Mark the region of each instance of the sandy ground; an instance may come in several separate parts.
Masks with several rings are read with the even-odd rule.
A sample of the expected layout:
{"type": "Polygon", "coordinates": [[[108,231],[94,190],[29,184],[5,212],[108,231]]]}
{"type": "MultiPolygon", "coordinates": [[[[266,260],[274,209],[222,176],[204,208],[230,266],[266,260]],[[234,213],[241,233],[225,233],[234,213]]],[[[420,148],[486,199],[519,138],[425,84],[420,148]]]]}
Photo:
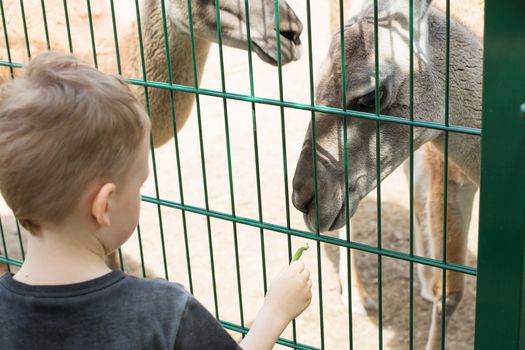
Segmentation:
{"type": "MultiPolygon", "coordinates": [[[[265,271],[268,282],[287,263],[288,253],[287,235],[212,218],[208,224],[205,216],[143,202],[140,224],[143,257],[147,275],[163,277],[167,274],[170,280],[182,283],[214,314],[216,306],[212,279],[210,245],[212,243],[218,315],[221,320],[241,324],[239,293],[242,293],[243,324],[247,325],[253,320],[263,300],[264,288],[262,247],[264,251],[265,271]],[[238,254],[238,266],[236,262],[236,245],[238,254]]],[[[232,214],[231,192],[233,192],[235,215],[259,221],[252,110],[251,103],[202,96],[200,100],[203,124],[204,154],[209,205],[210,210],[232,214]],[[224,110],[226,104],[228,113],[233,191],[229,185],[224,110]]],[[[320,348],[322,331],[325,349],[349,349],[349,314],[341,299],[338,275],[338,249],[332,246],[310,242],[311,249],[302,258],[311,270],[314,283],[312,305],[297,319],[297,341],[320,348]],[[320,305],[322,305],[323,331],[320,326],[320,305]]],[[[285,196],[280,111],[278,107],[259,104],[255,106],[261,190],[261,212],[263,222],[287,226],[286,210],[289,205],[291,227],[306,230],[301,215],[285,196]]],[[[205,208],[205,202],[197,119],[196,109],[179,136],[181,179],[178,175],[174,144],[170,143],[154,151],[159,197],[180,204],[182,187],[185,204],[205,208]]],[[[383,257],[382,261],[383,349],[404,349],[408,347],[409,321],[409,263],[383,257]]],[[[409,192],[404,174],[397,170],[382,184],[382,247],[409,252],[409,192]]],[[[448,349],[473,349],[473,332],[475,301],[475,279],[467,278],[465,296],[451,322],[446,339],[448,349]]],[[[291,181],[311,113],[295,109],[284,109],[289,190],[291,194],[291,181]]],[[[284,100],[310,104],[310,83],[306,44],[302,60],[283,67],[284,100]]],[[[313,82],[326,53],[330,35],[328,28],[329,8],[323,1],[312,4],[313,44],[313,82]]],[[[250,95],[247,52],[224,48],[227,91],[250,95]]],[[[375,191],[363,200],[353,220],[352,231],[354,241],[376,245],[377,236],[375,191]]],[[[379,333],[377,312],[352,315],[354,349],[378,349],[379,333]]],[[[277,70],[254,57],[255,96],[279,99],[279,90],[277,70]]],[[[423,300],[419,293],[419,281],[415,278],[414,326],[416,350],[423,348],[430,323],[431,303],[423,300]]],[[[358,252],[355,257],[367,291],[377,302],[378,278],[377,256],[358,252]]],[[[135,234],[123,247],[125,270],[132,274],[141,275],[139,237],[135,234]]],[[[213,45],[202,83],[203,88],[221,90],[218,47],[213,45]]],[[[2,216],[10,256],[20,257],[13,217],[4,209],[2,216]]],[[[477,205],[471,229],[468,264],[476,265],[477,205]]],[[[291,4],[305,24],[307,16],[304,1],[292,0],[291,4]]],[[[152,175],[145,185],[143,194],[155,197],[156,185],[152,175]]],[[[292,238],[292,251],[304,243],[304,239],[292,238]]],[[[289,326],[283,336],[292,339],[292,330],[289,326]]],[[[307,42],[306,30],[301,40],[307,42]]]]}

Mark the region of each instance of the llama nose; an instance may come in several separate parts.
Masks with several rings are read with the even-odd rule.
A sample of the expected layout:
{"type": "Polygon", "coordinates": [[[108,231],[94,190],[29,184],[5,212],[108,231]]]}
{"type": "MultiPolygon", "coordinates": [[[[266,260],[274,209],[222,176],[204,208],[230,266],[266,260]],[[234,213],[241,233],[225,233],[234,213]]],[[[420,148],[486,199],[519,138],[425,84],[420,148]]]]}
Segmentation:
{"type": "Polygon", "coordinates": [[[301,196],[301,195],[300,191],[296,190],[294,185],[294,190],[292,196],[292,202],[296,209],[303,213],[308,213],[308,210],[313,200],[313,197],[306,196],[306,197],[301,196]]]}
{"type": "Polygon", "coordinates": [[[313,168],[311,152],[311,147],[305,147],[301,153],[295,172],[293,180],[293,186],[292,203],[298,210],[306,214],[313,201],[314,197],[313,174],[313,168]]]}
{"type": "Polygon", "coordinates": [[[303,25],[301,21],[290,6],[286,3],[279,5],[280,19],[279,24],[280,30],[280,34],[297,45],[301,45],[300,36],[303,30],[303,25]]]}
{"type": "Polygon", "coordinates": [[[281,31],[280,34],[297,45],[301,45],[300,34],[300,32],[293,31],[289,30],[283,30],[285,31],[281,31]]]}

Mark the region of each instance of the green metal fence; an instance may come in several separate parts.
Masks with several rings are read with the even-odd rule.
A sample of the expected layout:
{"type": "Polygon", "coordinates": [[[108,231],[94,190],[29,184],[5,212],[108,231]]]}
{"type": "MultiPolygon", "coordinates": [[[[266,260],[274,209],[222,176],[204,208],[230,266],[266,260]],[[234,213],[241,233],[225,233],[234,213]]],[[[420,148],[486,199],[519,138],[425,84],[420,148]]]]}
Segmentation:
{"type": "Polygon", "coordinates": [[[523,280],[524,256],[524,206],[522,153],[525,131],[523,122],[524,113],[520,109],[525,93],[519,83],[525,76],[524,69],[515,69],[525,63],[525,28],[513,25],[525,9],[524,3],[509,1],[505,2],[487,1],[486,8],[486,24],[484,66],[484,86],[481,195],[480,201],[479,264],[476,325],[476,349],[521,349],[525,347],[524,332],[525,311],[523,302],[524,290],[523,280]]]}
{"type": "MultiPolygon", "coordinates": [[[[235,93],[227,90],[224,63],[227,58],[223,51],[219,7],[216,5],[220,90],[199,87],[191,1],[187,0],[191,44],[193,85],[180,85],[171,81],[171,71],[178,68],[170,59],[165,0],[161,1],[168,82],[148,80],[145,52],[142,42],[141,3],[135,0],[136,30],[139,40],[141,77],[128,77],[129,83],[144,88],[145,107],[150,112],[149,92],[153,89],[164,89],[170,92],[170,109],[173,127],[176,131],[174,92],[178,91],[195,95],[196,125],[199,137],[193,146],[199,149],[201,159],[194,159],[200,164],[204,206],[193,205],[196,201],[185,196],[184,166],[181,160],[181,141],[178,134],[174,133],[173,149],[176,172],[178,199],[161,196],[156,152],[152,146],[153,194],[142,196],[144,203],[153,207],[157,215],[159,240],[164,276],[169,279],[172,268],[166,256],[172,247],[166,244],[166,237],[173,234],[172,229],[167,230],[163,224],[167,216],[180,212],[183,257],[186,263],[187,287],[194,294],[194,280],[198,279],[193,270],[192,253],[197,249],[191,245],[188,221],[190,216],[204,217],[207,240],[206,252],[209,256],[213,313],[228,330],[245,335],[249,327],[246,316],[246,298],[243,292],[248,282],[241,278],[242,263],[239,231],[248,226],[259,232],[262,291],[266,292],[271,275],[267,270],[268,236],[276,233],[285,238],[285,246],[270,248],[283,250],[291,259],[293,236],[315,242],[316,275],[318,299],[309,308],[318,308],[318,329],[299,329],[294,320],[290,334],[280,339],[278,344],[295,349],[326,349],[326,329],[334,326],[326,323],[323,281],[322,246],[346,247],[346,264],[350,278],[351,253],[358,251],[377,256],[378,346],[384,349],[383,280],[384,259],[392,259],[407,262],[409,269],[409,296],[408,348],[415,349],[415,316],[414,265],[422,264],[443,270],[443,287],[447,284],[446,271],[453,271],[477,278],[475,349],[520,349],[525,347],[523,285],[525,236],[523,171],[521,151],[525,143],[524,114],[519,107],[525,100],[523,84],[525,80],[525,30],[520,24],[525,5],[518,1],[486,0],[483,108],[482,174],[480,204],[479,268],[454,264],[447,261],[447,243],[443,244],[443,259],[434,259],[414,254],[414,158],[410,157],[410,172],[409,251],[399,251],[382,246],[382,211],[381,182],[377,179],[377,246],[351,240],[347,196],[346,201],[346,240],[318,232],[313,233],[294,226],[291,217],[289,178],[290,165],[288,160],[286,111],[301,110],[309,114],[313,123],[318,113],[364,119],[376,124],[376,157],[379,158],[381,143],[379,131],[382,123],[398,123],[410,127],[410,155],[414,153],[413,128],[430,128],[450,133],[481,137],[482,130],[449,124],[449,93],[448,82],[444,98],[445,108],[444,124],[415,119],[413,102],[414,82],[410,79],[411,108],[409,118],[381,115],[379,100],[379,43],[376,35],[374,43],[376,76],[375,114],[347,110],[345,60],[342,54],[341,108],[316,105],[315,97],[312,28],[312,6],[326,5],[305,0],[306,10],[304,40],[307,44],[307,58],[301,59],[308,69],[310,102],[303,103],[286,99],[280,53],[277,68],[279,98],[259,97],[255,91],[255,81],[250,39],[248,45],[249,94],[235,93]],[[236,213],[237,196],[233,172],[229,105],[233,100],[249,104],[250,108],[257,214],[251,218],[236,213]],[[284,223],[267,222],[264,215],[264,191],[259,159],[260,151],[258,120],[260,106],[272,106],[277,111],[281,146],[282,183],[284,198],[274,199],[284,207],[284,223]],[[225,146],[227,157],[227,183],[230,211],[214,210],[210,204],[205,139],[205,118],[202,100],[208,97],[222,99],[225,146]],[[233,257],[236,280],[236,301],[239,318],[233,321],[221,318],[221,300],[216,274],[222,267],[216,265],[216,222],[230,222],[234,248],[233,257]],[[300,341],[302,332],[319,332],[319,342],[308,344],[300,341]]],[[[9,270],[20,265],[24,257],[24,243],[19,225],[15,222],[16,242],[8,241],[0,217],[0,234],[2,238],[2,252],[0,262],[4,262],[9,270]],[[20,250],[20,256],[13,258],[12,250],[20,250]]],[[[5,57],[0,63],[13,78],[26,62],[13,59],[10,47],[10,29],[6,24],[5,7],[16,2],[0,1],[5,49],[5,57]]],[[[117,73],[122,73],[119,40],[114,2],[110,3],[117,73]]],[[[86,0],[93,65],[99,65],[91,2],[86,0]]],[[[34,56],[26,20],[27,5],[20,0],[26,58],[34,56]]],[[[63,0],[63,8],[67,31],[67,48],[75,54],[74,37],[69,24],[77,19],[70,18],[68,12],[71,2],[63,0]]],[[[139,225],[137,232],[139,251],[136,256],[143,276],[148,275],[143,248],[143,231],[148,228],[139,225]]],[[[349,295],[347,348],[359,348],[354,339],[351,292],[349,295]]],[[[38,10],[42,12],[46,49],[54,49],[46,15],[46,2],[42,0],[38,10]]],[[[410,0],[410,70],[412,76],[414,68],[413,7],[415,0],[410,0]]],[[[447,20],[446,63],[446,82],[450,76],[450,22],[447,20]]],[[[348,194],[348,160],[351,155],[344,147],[345,191],[348,194]]],[[[315,201],[317,206],[316,142],[313,141],[315,201]]],[[[448,156],[445,156],[444,202],[447,203],[448,156]]],[[[374,30],[378,31],[378,7],[382,0],[374,0],[374,30]]],[[[444,242],[447,242],[447,211],[444,207],[444,242]]],[[[246,10],[246,34],[250,37],[250,12],[246,10]]],[[[441,323],[443,339],[447,339],[444,312],[441,323]]],[[[275,0],[275,22],[280,23],[279,6],[275,0]]],[[[344,145],[347,139],[346,126],[349,118],[343,118],[344,145]]],[[[280,47],[280,29],[276,28],[277,47],[280,47]]],[[[345,38],[341,31],[340,46],[345,48],[345,38]]],[[[121,268],[125,266],[125,258],[120,254],[121,268]]],[[[380,172],[380,164],[376,161],[376,173],[380,172]]],[[[342,10],[339,23],[344,26],[342,10]]],[[[244,0],[247,9],[251,2],[244,0]]],[[[445,141],[445,155],[449,151],[445,141]]],[[[440,348],[447,347],[444,340],[440,348]]],[[[445,309],[445,297],[441,305],[445,309]]],[[[315,126],[312,131],[315,141],[315,126]]]]}

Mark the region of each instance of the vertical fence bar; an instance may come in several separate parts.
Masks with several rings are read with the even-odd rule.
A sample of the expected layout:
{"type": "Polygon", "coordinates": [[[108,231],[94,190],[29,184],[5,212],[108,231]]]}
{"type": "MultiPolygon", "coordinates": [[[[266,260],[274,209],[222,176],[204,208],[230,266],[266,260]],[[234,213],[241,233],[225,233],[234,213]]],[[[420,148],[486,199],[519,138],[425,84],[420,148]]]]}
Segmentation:
{"type": "MultiPolygon", "coordinates": [[[[86,2],[88,13],[89,25],[91,42],[92,48],[93,62],[95,67],[98,68],[98,64],[95,39],[91,9],[91,4],[90,0],[86,0],[86,2]]],[[[137,19],[138,24],[140,22],[138,18],[137,19]]]]}
{"type": "Polygon", "coordinates": [[[520,107],[525,101],[525,71],[522,66],[525,61],[525,27],[521,25],[525,11],[525,1],[506,1],[486,0],[485,18],[483,106],[483,124],[480,201],[480,231],[479,236],[475,346],[476,350],[509,349],[525,349],[525,252],[525,169],[524,162],[525,136],[525,112],[520,111],[520,107]]]}
{"type": "MultiPolygon", "coordinates": [[[[225,128],[226,144],[227,149],[228,169],[231,206],[232,214],[235,218],[235,207],[234,190],[232,169],[231,152],[229,134],[228,107],[227,109],[227,98],[223,96],[223,104],[225,128]]],[[[233,228],[236,268],[238,288],[239,304],[241,326],[244,327],[244,317],[242,295],[242,291],[240,275],[240,265],[238,249],[238,244],[237,225],[234,221],[233,228]]],[[[220,60],[221,82],[222,92],[226,93],[224,66],[224,61],[220,15],[220,9],[218,0],[215,0],[216,13],[217,29],[218,33],[219,55],[220,60]]]]}
{"type": "Polygon", "coordinates": [[[137,234],[139,245],[139,251],[141,264],[142,276],[147,278],[146,273],[144,259],[141,233],[140,224],[138,224],[137,227],[137,234]]]}
{"type": "Polygon", "coordinates": [[[5,41],[8,60],[11,79],[15,78],[14,77],[14,72],[12,63],[12,59],[10,49],[9,41],[6,22],[5,15],[4,7],[3,5],[3,1],[0,1],[0,8],[2,17],[3,29],[5,41]]]}
{"type": "Polygon", "coordinates": [[[23,25],[26,48],[28,59],[29,61],[31,58],[31,51],[30,47],[26,21],[25,8],[23,0],[20,0],[20,6],[21,10],[22,20],[23,25]]]}
{"type": "Polygon", "coordinates": [[[113,32],[115,48],[116,56],[117,70],[120,76],[121,74],[122,76],[122,70],[121,66],[120,53],[118,35],[116,23],[115,11],[114,4],[114,0],[110,0],[110,4],[112,23],[113,32]]]}
{"type": "MultiPolygon", "coordinates": [[[[200,102],[200,94],[195,95],[196,100],[197,120],[198,124],[199,140],[201,167],[203,182],[203,190],[206,210],[209,211],[209,203],[207,185],[207,181],[205,161],[204,147],[202,129],[201,109],[200,102]]],[[[213,241],[211,233],[211,223],[210,216],[206,214],[208,241],[210,256],[210,261],[212,280],[212,286],[214,299],[215,317],[219,320],[219,312],[215,271],[214,257],[213,252],[213,241]]],[[[197,88],[199,83],[197,67],[196,62],[195,41],[193,23],[193,18],[191,0],[187,0],[190,35],[192,58],[192,63],[194,79],[194,87],[197,88]]]]}
{"type": "MultiPolygon", "coordinates": [[[[137,24],[138,37],[141,62],[142,77],[144,82],[147,82],[147,76],[146,72],[144,52],[140,10],[139,1],[135,0],[137,24]]],[[[164,271],[166,280],[169,280],[165,243],[161,208],[160,204],[157,204],[157,212],[159,221],[162,253],[163,257],[164,271]]],[[[152,160],[156,199],[160,200],[156,163],[154,147],[153,137],[151,134],[150,138],[151,160],[152,160]]],[[[148,87],[144,85],[144,93],[146,109],[149,116],[151,113],[149,99],[148,87]]]]}
{"type": "Polygon", "coordinates": [[[73,49],[71,31],[70,26],[68,9],[67,0],[65,0],[63,1],[64,9],[64,13],[66,24],[67,33],[68,41],[68,45],[70,53],[73,53],[73,49]]]}
{"type": "Polygon", "coordinates": [[[117,251],[118,252],[118,256],[119,262],[120,270],[124,272],[125,270],[123,256],[122,249],[120,246],[117,251]]]}
{"type": "MultiPolygon", "coordinates": [[[[2,241],[3,252],[3,256],[7,259],[9,259],[8,251],[7,249],[7,245],[4,233],[3,225],[1,217],[0,218],[0,234],[2,241]]],[[[10,273],[11,272],[11,268],[9,263],[6,262],[7,271],[10,273]]]]}
{"type": "MultiPolygon", "coordinates": [[[[176,156],[176,163],[177,167],[178,181],[181,203],[184,207],[184,194],[182,180],[182,176],[180,160],[180,155],[178,138],[175,107],[174,104],[174,92],[171,88],[169,91],[172,123],[172,128],[174,136],[174,144],[176,156]]],[[[161,0],[161,6],[163,21],[164,44],[166,53],[166,60],[168,76],[168,82],[171,86],[173,84],[172,77],[172,72],[171,61],[168,37],[168,32],[166,18],[165,0],[161,0]]],[[[187,231],[186,214],[186,210],[181,210],[183,229],[183,233],[185,248],[190,293],[193,294],[193,285],[188,235],[187,231]]]]}
{"type": "MultiPolygon", "coordinates": [[[[259,221],[263,223],[263,217],[261,195],[261,187],[259,163],[259,156],[258,145],[257,130],[256,107],[255,101],[251,103],[252,115],[253,132],[256,178],[258,211],[259,221]]],[[[255,96],[254,87],[253,68],[252,61],[251,40],[249,6],[248,0],[245,0],[246,26],[248,42],[248,58],[250,82],[250,95],[253,99],[255,96]]],[[[266,255],[265,251],[264,234],[264,230],[260,227],[261,254],[263,278],[263,289],[265,295],[267,291],[266,255]]]]}
{"type": "MultiPolygon", "coordinates": [[[[345,227],[346,233],[346,241],[351,242],[350,225],[349,200],[348,162],[348,146],[347,123],[349,117],[343,116],[343,142],[344,166],[345,216],[346,223],[345,227]]],[[[344,37],[344,0],[339,0],[340,9],[339,13],[340,27],[341,67],[341,107],[345,112],[347,109],[346,82],[345,42],[344,37]]],[[[352,282],[351,259],[351,249],[347,247],[346,252],[347,280],[348,306],[348,318],[349,326],[348,330],[349,338],[349,349],[353,350],[353,325],[352,290],[351,280],[352,282]]],[[[340,260],[344,257],[340,256],[340,260]]]]}
{"type": "MultiPolygon", "coordinates": [[[[315,118],[315,111],[312,110],[311,114],[312,136],[312,151],[314,170],[313,168],[314,176],[314,199],[316,215],[316,233],[320,236],[320,220],[318,188],[317,159],[316,131],[315,118]]],[[[310,95],[311,105],[314,106],[315,104],[314,77],[313,72],[313,55],[311,25],[311,8],[310,0],[307,0],[307,21],[308,43],[309,75],[310,95]]],[[[322,281],[321,249],[321,244],[317,240],[317,260],[319,292],[320,329],[321,345],[321,349],[325,348],[324,329],[323,304],[322,281]]]]}
{"type": "Polygon", "coordinates": [[[22,259],[23,261],[25,258],[25,250],[22,238],[22,236],[18,219],[15,218],[15,224],[17,232],[19,243],[22,259]]]}
{"type": "MultiPolygon", "coordinates": [[[[112,25],[114,40],[116,56],[117,70],[119,75],[122,75],[122,71],[120,58],[120,54],[118,36],[115,13],[114,4],[114,0],[110,0],[110,7],[111,13],[112,25]]],[[[119,261],[120,267],[123,272],[124,270],[124,264],[122,250],[120,246],[118,250],[119,261]]],[[[69,24],[68,26],[68,35],[69,33],[69,24]]],[[[70,46],[70,50],[72,50],[71,45],[70,46]]]]}
{"type": "MultiPolygon", "coordinates": [[[[280,105],[281,144],[282,142],[283,168],[285,209],[286,219],[286,226],[289,230],[291,228],[289,196],[288,177],[287,155],[286,138],[286,129],[284,111],[284,107],[280,105]]],[[[278,73],[279,93],[279,99],[282,103],[284,99],[283,87],[282,66],[280,31],[280,23],[279,0],[275,0],[274,4],[275,10],[276,33],[278,73]]],[[[292,250],[291,235],[287,233],[287,241],[288,261],[291,261],[292,257],[292,250]]],[[[292,336],[294,345],[297,345],[297,330],[295,318],[292,322],[292,336]]]]}
{"type": "MultiPolygon", "coordinates": [[[[409,217],[409,228],[410,232],[409,243],[409,253],[412,258],[414,255],[414,141],[414,128],[412,124],[410,127],[409,162],[409,217]]],[[[412,123],[414,120],[414,40],[414,9],[413,4],[414,0],[409,0],[409,31],[410,53],[410,83],[410,103],[409,118],[412,123]]],[[[414,346],[414,264],[411,260],[409,266],[410,271],[409,282],[409,303],[409,346],[410,350],[413,350],[414,346]]]]}
{"type": "MultiPolygon", "coordinates": [[[[449,135],[448,131],[445,131],[444,150],[444,156],[443,185],[444,189],[443,198],[443,254],[442,258],[445,265],[447,262],[447,232],[448,200],[448,169],[449,135]]],[[[449,127],[449,107],[450,85],[450,0],[446,0],[446,37],[445,60],[445,125],[449,127]]],[[[445,350],[446,338],[446,300],[447,278],[447,272],[444,268],[442,271],[442,294],[441,315],[441,349],[445,350]]]]}
{"type": "MultiPolygon", "coordinates": [[[[380,145],[380,123],[379,119],[376,123],[376,182],[377,204],[377,245],[378,249],[382,249],[382,236],[381,213],[381,188],[380,145]]],[[[379,79],[379,41],[378,37],[379,33],[378,26],[378,0],[374,0],[374,41],[375,63],[375,112],[379,117],[381,110],[380,88],[379,79]]],[[[378,268],[378,316],[379,338],[379,349],[383,349],[383,345],[382,300],[382,258],[381,254],[377,254],[378,268]]]]}
{"type": "Polygon", "coordinates": [[[46,8],[45,1],[43,0],[41,0],[41,5],[42,11],[43,21],[45,32],[46,42],[47,50],[51,50],[51,49],[48,26],[47,21],[46,8]]]}

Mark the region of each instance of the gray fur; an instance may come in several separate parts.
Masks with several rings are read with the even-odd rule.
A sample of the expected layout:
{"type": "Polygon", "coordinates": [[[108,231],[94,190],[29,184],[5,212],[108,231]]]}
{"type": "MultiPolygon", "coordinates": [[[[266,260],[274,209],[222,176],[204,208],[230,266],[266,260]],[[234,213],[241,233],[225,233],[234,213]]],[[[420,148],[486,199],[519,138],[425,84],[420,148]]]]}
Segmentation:
{"type": "MultiPolygon", "coordinates": [[[[445,51],[446,23],[444,13],[437,9],[424,7],[429,1],[422,3],[414,2],[416,24],[414,34],[414,119],[443,123],[445,112],[445,51]]],[[[384,97],[381,103],[381,114],[408,118],[410,105],[409,80],[409,61],[408,2],[399,0],[382,2],[378,12],[379,22],[379,78],[384,97]]],[[[450,124],[479,128],[481,123],[482,47],[476,36],[457,23],[451,20],[450,59],[450,124]]],[[[320,221],[318,226],[321,232],[341,228],[345,223],[344,197],[343,117],[318,113],[315,120],[320,221]]],[[[349,109],[356,109],[359,98],[375,90],[375,76],[373,7],[369,7],[350,20],[344,30],[346,74],[346,102],[349,109]]],[[[347,118],[349,190],[349,214],[353,215],[361,199],[376,187],[376,122],[355,118],[347,118]]],[[[310,124],[296,170],[293,185],[293,204],[303,212],[307,226],[314,232],[317,228],[314,205],[312,145],[310,124]]],[[[392,123],[380,123],[380,157],[381,181],[409,157],[409,127],[392,123]]],[[[316,104],[340,108],[342,96],[341,89],[341,54],[339,33],[333,39],[316,88],[316,104]]],[[[449,134],[449,156],[475,183],[479,183],[479,137],[469,137],[449,134]]],[[[414,128],[414,144],[415,150],[427,142],[434,142],[439,148],[443,145],[444,133],[430,129],[414,128]]]]}

